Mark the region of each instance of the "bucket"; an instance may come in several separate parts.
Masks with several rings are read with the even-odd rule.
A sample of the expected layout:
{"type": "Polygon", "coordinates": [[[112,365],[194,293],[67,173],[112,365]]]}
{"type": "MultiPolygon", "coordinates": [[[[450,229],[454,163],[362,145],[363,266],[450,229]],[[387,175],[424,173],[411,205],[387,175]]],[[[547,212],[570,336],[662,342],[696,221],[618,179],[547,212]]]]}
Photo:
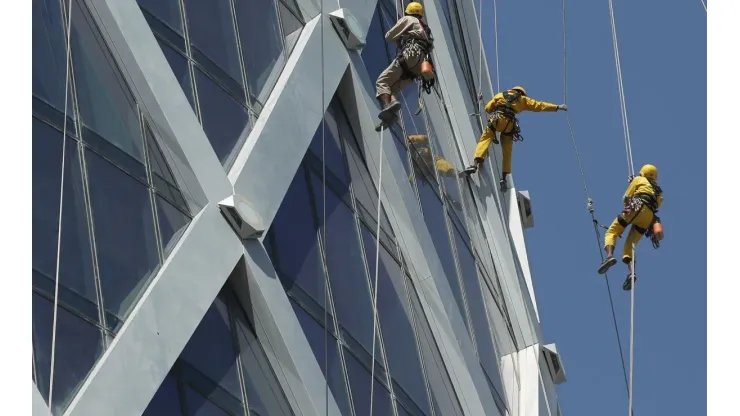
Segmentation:
{"type": "Polygon", "coordinates": [[[428,81],[433,79],[434,77],[433,67],[431,63],[429,61],[425,60],[424,60],[421,65],[421,75],[424,79],[428,81]]]}

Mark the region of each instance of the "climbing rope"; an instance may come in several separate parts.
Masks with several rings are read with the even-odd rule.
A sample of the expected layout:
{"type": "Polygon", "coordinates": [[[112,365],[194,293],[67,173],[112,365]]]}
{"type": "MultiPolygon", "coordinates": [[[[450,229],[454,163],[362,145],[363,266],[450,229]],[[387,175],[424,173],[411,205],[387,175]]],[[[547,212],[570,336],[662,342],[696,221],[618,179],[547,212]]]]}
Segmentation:
{"type": "Polygon", "coordinates": [[[706,13],[707,11],[707,6],[705,1],[703,0],[701,0],[703,6],[705,10],[706,13]]]}
{"type": "MultiPolygon", "coordinates": [[[[324,48],[324,0],[321,0],[320,8],[321,52],[321,111],[323,111],[321,122],[322,136],[322,200],[323,230],[322,237],[323,253],[326,253],[327,248],[326,241],[327,230],[326,211],[326,172],[325,141],[326,115],[327,109],[325,106],[325,82],[324,61],[325,57],[324,48]]],[[[328,347],[329,343],[328,328],[328,300],[329,296],[328,277],[326,277],[324,284],[325,287],[323,304],[324,312],[324,363],[325,387],[325,415],[328,416],[329,387],[328,378],[328,347]]]]}
{"type": "Polygon", "coordinates": [[[72,9],[72,1],[69,1],[69,6],[67,11],[66,34],[66,64],[65,87],[64,114],[62,144],[60,186],[60,195],[58,223],[58,234],[55,273],[55,284],[53,308],[52,333],[50,360],[49,392],[48,403],[50,416],[52,415],[53,403],[53,396],[55,361],[55,351],[57,330],[59,287],[62,230],[63,218],[64,184],[65,180],[66,162],[67,126],[67,111],[69,98],[71,63],[71,31],[72,9]]]}
{"type": "MultiPolygon", "coordinates": [[[[596,238],[596,244],[603,264],[604,256],[601,247],[601,235],[599,229],[599,223],[595,216],[594,203],[590,196],[587,183],[586,177],[571,121],[569,116],[569,112],[565,112],[569,131],[573,148],[580,171],[583,185],[583,189],[587,200],[587,207],[592,220],[593,225],[596,238]]],[[[612,295],[608,279],[608,274],[605,274],[604,282],[607,290],[614,327],[616,335],[625,383],[628,395],[630,394],[630,390],[621,339],[612,295]]],[[[563,81],[564,99],[563,103],[567,105],[567,31],[566,8],[566,1],[562,0],[562,24],[563,46],[563,81]]]]}

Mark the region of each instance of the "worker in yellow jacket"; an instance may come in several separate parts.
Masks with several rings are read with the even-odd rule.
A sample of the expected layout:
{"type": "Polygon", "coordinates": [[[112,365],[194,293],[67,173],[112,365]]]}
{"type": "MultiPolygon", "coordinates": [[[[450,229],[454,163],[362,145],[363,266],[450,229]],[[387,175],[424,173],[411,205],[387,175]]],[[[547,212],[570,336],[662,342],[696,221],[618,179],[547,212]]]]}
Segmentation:
{"type": "Polygon", "coordinates": [[[607,230],[605,237],[605,249],[607,258],[598,269],[599,275],[607,272],[609,268],[618,262],[613,255],[616,237],[621,236],[627,226],[631,225],[630,231],[624,244],[622,260],[627,265],[629,272],[623,286],[624,290],[631,290],[633,281],[637,281],[632,266],[633,245],[637,245],[643,234],[650,237],[657,249],[658,243],[663,237],[662,226],[659,218],[656,214],[663,201],[662,189],[657,185],[658,171],[654,165],[646,164],[640,170],[639,175],[632,179],[623,197],[624,208],[621,214],[615,219],[607,230]]]}
{"type": "Polygon", "coordinates": [[[498,144],[495,133],[500,132],[503,157],[501,184],[502,193],[506,190],[506,177],[511,171],[511,162],[513,147],[513,142],[522,140],[521,132],[516,115],[523,111],[540,112],[544,111],[553,112],[560,110],[567,111],[567,107],[564,103],[559,105],[535,100],[527,96],[526,90],[520,86],[516,86],[511,89],[497,94],[486,104],[485,109],[487,113],[492,114],[480,138],[475,151],[473,164],[465,169],[463,173],[470,175],[477,172],[487,156],[491,142],[498,144]]]}
{"type": "Polygon", "coordinates": [[[397,56],[391,63],[379,76],[376,83],[376,97],[383,107],[378,117],[387,125],[392,123],[396,117],[397,112],[401,106],[400,102],[395,98],[401,90],[410,84],[422,74],[422,64],[432,48],[434,39],[428,26],[422,21],[423,13],[423,6],[417,2],[410,2],[405,9],[405,14],[385,35],[385,40],[389,42],[397,42],[399,47],[397,56]]]}

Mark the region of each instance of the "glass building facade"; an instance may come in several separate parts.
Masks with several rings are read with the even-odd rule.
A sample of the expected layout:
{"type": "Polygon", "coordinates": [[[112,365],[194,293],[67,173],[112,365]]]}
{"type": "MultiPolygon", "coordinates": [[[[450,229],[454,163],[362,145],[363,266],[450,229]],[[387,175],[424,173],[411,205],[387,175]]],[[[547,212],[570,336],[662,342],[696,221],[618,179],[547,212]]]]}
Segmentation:
{"type": "Polygon", "coordinates": [[[527,262],[519,219],[516,189],[500,195],[493,187],[495,172],[484,172],[479,183],[457,177],[481,130],[475,118],[479,91],[492,94],[489,77],[478,73],[476,6],[457,0],[425,1],[425,17],[437,39],[433,59],[439,80],[433,93],[419,95],[414,85],[401,93],[401,120],[387,132],[375,133],[374,81],[395,56],[397,47],[383,39],[406,2],[353,0],[323,6],[316,0],[33,0],[33,356],[33,383],[52,414],[239,415],[532,415],[558,412],[553,375],[541,347],[541,329],[522,262],[527,262]],[[242,241],[217,208],[231,195],[243,195],[261,219],[264,232],[242,241]],[[327,16],[341,6],[358,21],[366,44],[359,50],[346,49],[327,16]],[[543,398],[549,403],[532,410],[521,404],[543,398]],[[525,358],[535,348],[534,362],[525,358]]]}

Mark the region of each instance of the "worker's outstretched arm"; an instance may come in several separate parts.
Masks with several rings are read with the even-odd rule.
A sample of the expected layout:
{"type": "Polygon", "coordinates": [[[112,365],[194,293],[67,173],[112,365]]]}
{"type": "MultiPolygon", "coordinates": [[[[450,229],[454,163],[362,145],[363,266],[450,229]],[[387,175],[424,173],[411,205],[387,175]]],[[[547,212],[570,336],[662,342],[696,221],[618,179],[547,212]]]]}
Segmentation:
{"type": "Polygon", "coordinates": [[[534,112],[549,111],[551,112],[558,111],[559,105],[551,103],[542,101],[538,101],[529,97],[523,96],[522,95],[521,99],[524,105],[524,110],[534,112]]]}
{"type": "Polygon", "coordinates": [[[389,42],[395,41],[400,39],[401,35],[412,28],[414,21],[410,16],[403,16],[385,35],[385,40],[389,42]]]}

